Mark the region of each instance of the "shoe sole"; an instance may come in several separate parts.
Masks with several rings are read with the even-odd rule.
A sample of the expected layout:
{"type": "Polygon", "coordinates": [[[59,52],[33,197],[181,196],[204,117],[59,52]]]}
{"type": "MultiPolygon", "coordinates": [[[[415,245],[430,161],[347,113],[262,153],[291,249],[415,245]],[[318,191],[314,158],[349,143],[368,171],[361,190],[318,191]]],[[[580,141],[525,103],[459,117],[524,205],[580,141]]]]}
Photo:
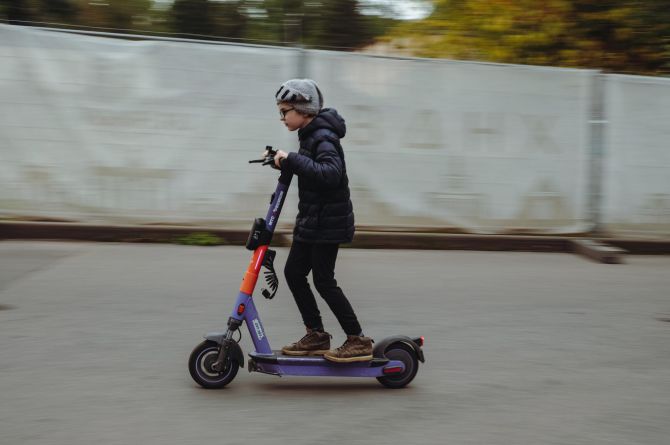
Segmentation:
{"type": "Polygon", "coordinates": [[[374,358],[373,357],[372,355],[343,358],[333,357],[325,355],[324,354],[324,359],[328,360],[332,362],[342,363],[361,362],[370,361],[374,358]]]}
{"type": "Polygon", "coordinates": [[[329,349],[325,350],[305,351],[293,351],[281,350],[282,354],[292,356],[321,356],[330,351],[329,349]]]}

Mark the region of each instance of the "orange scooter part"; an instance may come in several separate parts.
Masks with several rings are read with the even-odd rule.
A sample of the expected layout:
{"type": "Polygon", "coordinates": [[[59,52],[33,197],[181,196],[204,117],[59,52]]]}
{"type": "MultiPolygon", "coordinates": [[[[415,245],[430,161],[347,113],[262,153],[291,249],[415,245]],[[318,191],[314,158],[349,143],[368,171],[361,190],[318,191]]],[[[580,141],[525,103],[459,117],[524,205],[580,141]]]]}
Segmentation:
{"type": "Polygon", "coordinates": [[[258,247],[254,253],[248,267],[241,284],[240,291],[251,296],[255,288],[265,252],[267,251],[268,247],[267,245],[258,247]]]}

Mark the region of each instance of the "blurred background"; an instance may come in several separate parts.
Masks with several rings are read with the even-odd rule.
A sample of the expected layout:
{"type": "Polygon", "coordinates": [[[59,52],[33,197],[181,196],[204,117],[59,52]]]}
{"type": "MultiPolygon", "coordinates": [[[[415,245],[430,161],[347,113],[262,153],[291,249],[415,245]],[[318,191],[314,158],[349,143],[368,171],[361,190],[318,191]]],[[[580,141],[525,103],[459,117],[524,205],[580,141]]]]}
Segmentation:
{"type": "MultiPolygon", "coordinates": [[[[519,249],[551,250],[550,237],[432,236],[437,233],[566,235],[604,235],[667,248],[670,235],[670,11],[667,0],[218,0],[0,0],[0,445],[9,444],[294,444],[549,444],[668,444],[670,403],[669,256],[628,255],[624,265],[608,266],[571,255],[542,252],[475,252],[407,249],[414,246],[464,248],[455,238],[475,239],[479,248],[494,250],[517,238],[519,249]],[[246,235],[253,218],[264,217],[278,172],[246,161],[260,157],[266,146],[297,151],[297,137],[281,124],[273,95],[285,80],[297,77],[315,78],[324,93],[326,106],[338,109],[349,127],[343,142],[359,238],[374,246],[397,250],[341,249],[337,276],[368,334],[378,340],[392,334],[426,335],[426,362],[407,390],[386,392],[374,381],[274,377],[243,372],[223,391],[198,390],[187,372],[187,357],[204,333],[223,328],[250,254],[239,245],[203,249],[167,244],[96,243],[8,240],[24,226],[29,238],[54,239],[53,232],[104,233],[98,239],[148,240],[151,230],[190,233],[181,244],[235,244],[212,236],[213,229],[246,235]]],[[[298,311],[282,278],[276,299],[256,301],[275,348],[303,334],[298,311]]],[[[297,208],[297,184],[294,180],[278,229],[290,231],[297,208]]],[[[328,309],[321,312],[337,346],[344,334],[328,309]]],[[[277,266],[285,261],[288,249],[278,246],[277,266]]],[[[245,332],[241,343],[246,354],[254,347],[245,332]]]]}
{"type": "Polygon", "coordinates": [[[297,43],[309,48],[335,48],[345,50],[371,50],[415,56],[602,69],[609,72],[662,75],[670,73],[670,13],[664,0],[555,0],[549,1],[411,0],[74,0],[3,0],[0,4],[0,19],[7,24],[41,25],[126,32],[284,45],[297,43]]]}
{"type": "MultiPolygon", "coordinates": [[[[344,141],[358,226],[367,229],[446,232],[568,234],[593,232],[646,237],[670,237],[670,156],[667,149],[670,94],[670,14],[664,1],[597,1],[575,0],[536,1],[370,0],[218,0],[105,0],[87,1],[1,0],[0,5],[0,171],[0,218],[113,223],[242,226],[265,209],[267,195],[274,187],[275,176],[245,163],[269,145],[295,151],[297,135],[287,134],[278,121],[272,95],[284,80],[294,77],[313,77],[324,91],[326,106],[337,108],[347,121],[348,134],[344,141]]],[[[293,212],[296,197],[292,193],[286,210],[293,212]]],[[[289,229],[293,215],[283,216],[284,227],[289,229]]]]}

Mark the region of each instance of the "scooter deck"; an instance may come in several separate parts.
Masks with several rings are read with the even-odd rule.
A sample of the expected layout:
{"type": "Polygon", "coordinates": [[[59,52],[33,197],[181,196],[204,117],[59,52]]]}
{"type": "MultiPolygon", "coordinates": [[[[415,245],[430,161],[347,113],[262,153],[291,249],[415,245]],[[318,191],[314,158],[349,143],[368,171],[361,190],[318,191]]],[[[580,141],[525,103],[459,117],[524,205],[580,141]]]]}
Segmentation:
{"type": "Polygon", "coordinates": [[[280,350],[276,350],[271,354],[249,353],[249,370],[276,375],[324,376],[359,377],[377,377],[383,375],[383,368],[389,366],[401,366],[404,370],[404,364],[399,361],[392,361],[386,358],[375,358],[371,360],[360,362],[338,363],[329,361],[320,356],[293,356],[283,355],[280,350]]]}
{"type": "Polygon", "coordinates": [[[380,358],[374,357],[370,360],[356,362],[340,363],[329,361],[324,358],[320,355],[310,355],[298,356],[282,354],[281,350],[273,350],[273,354],[260,354],[256,352],[249,353],[250,358],[259,363],[290,364],[301,365],[322,365],[345,366],[356,366],[373,367],[388,365],[389,359],[385,358],[380,358]]]}

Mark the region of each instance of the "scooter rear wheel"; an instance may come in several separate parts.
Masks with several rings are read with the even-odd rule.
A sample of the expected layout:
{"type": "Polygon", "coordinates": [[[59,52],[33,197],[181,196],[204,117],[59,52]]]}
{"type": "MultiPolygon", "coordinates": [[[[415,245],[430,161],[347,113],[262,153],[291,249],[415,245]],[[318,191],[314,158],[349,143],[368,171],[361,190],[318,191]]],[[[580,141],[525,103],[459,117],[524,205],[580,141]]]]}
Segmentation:
{"type": "Polygon", "coordinates": [[[217,361],[219,353],[220,345],[214,341],[206,340],[195,347],[190,356],[189,361],[189,371],[194,381],[204,388],[209,389],[217,389],[222,388],[234,379],[239,369],[239,363],[232,357],[227,360],[226,365],[222,372],[212,369],[212,365],[217,361]]]}
{"type": "Polygon", "coordinates": [[[403,362],[405,369],[401,374],[377,377],[377,380],[386,387],[396,389],[404,387],[410,383],[417,374],[419,365],[415,352],[406,344],[398,342],[388,346],[384,354],[389,360],[397,360],[403,362]]]}

